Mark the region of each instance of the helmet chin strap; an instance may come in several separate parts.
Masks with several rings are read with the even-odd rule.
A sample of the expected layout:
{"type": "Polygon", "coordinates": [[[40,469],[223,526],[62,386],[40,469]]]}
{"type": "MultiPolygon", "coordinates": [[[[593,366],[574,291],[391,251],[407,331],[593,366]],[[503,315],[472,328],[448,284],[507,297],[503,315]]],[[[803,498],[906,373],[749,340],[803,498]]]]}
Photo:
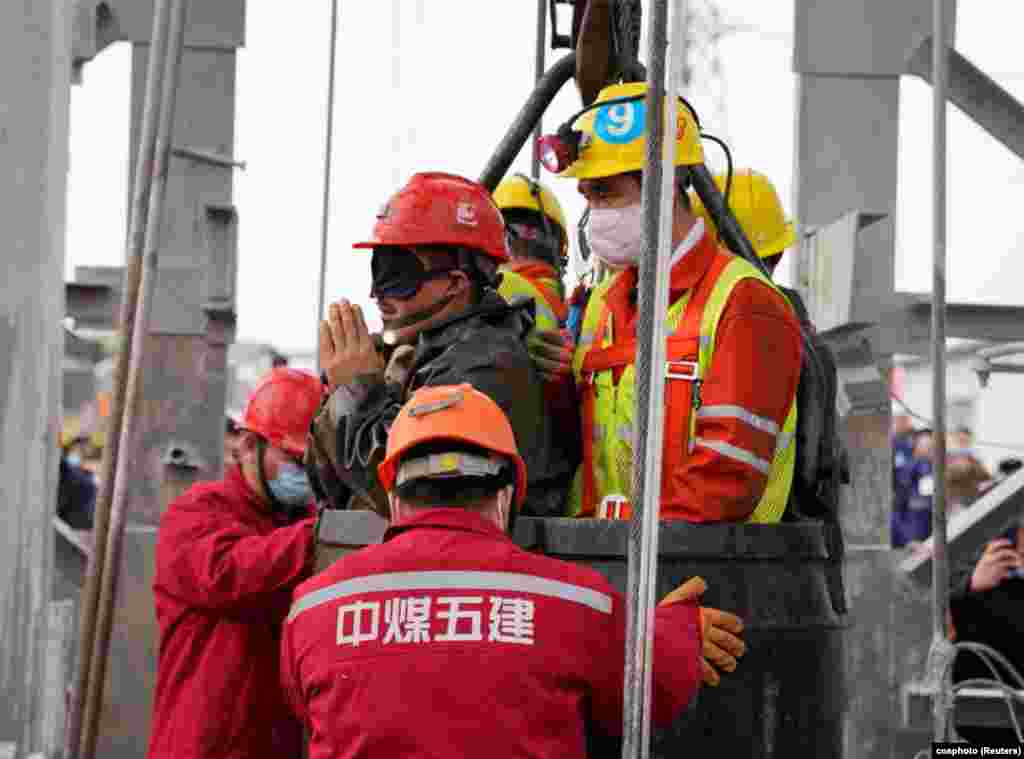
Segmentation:
{"type": "Polygon", "coordinates": [[[506,531],[510,536],[514,535],[514,529],[518,513],[518,509],[512,504],[515,496],[515,485],[509,485],[502,489],[501,499],[504,501],[503,512],[508,513],[506,531]]]}
{"type": "Polygon", "coordinates": [[[389,320],[385,319],[383,322],[385,330],[398,330],[427,320],[437,315],[455,299],[457,293],[451,293],[438,301],[434,304],[414,313],[398,318],[389,320]]]}

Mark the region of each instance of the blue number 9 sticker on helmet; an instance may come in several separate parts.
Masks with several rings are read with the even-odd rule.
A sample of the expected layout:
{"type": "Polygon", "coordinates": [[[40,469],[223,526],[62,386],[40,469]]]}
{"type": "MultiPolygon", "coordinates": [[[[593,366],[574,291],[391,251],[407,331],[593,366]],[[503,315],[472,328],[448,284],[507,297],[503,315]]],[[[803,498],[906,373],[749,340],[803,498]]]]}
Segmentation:
{"type": "Polygon", "coordinates": [[[625,144],[634,141],[643,134],[646,114],[644,101],[639,100],[632,102],[610,104],[597,110],[594,127],[595,134],[602,140],[611,144],[625,144]]]}

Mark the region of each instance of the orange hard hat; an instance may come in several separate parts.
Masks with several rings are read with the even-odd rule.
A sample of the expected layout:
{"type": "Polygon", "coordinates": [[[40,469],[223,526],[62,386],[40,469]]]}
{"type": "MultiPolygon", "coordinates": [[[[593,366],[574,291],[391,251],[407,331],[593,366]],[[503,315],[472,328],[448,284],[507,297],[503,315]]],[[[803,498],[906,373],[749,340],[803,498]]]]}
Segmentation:
{"type": "Polygon", "coordinates": [[[509,260],[505,226],[502,216],[486,188],[476,182],[456,175],[439,172],[416,173],[406,185],[395,193],[378,213],[371,240],[354,244],[353,248],[372,248],[384,246],[410,247],[423,245],[456,246],[472,249],[500,262],[509,260]]]}
{"type": "Polygon", "coordinates": [[[273,369],[261,379],[249,398],[243,414],[241,425],[243,429],[259,434],[275,447],[281,448],[293,456],[301,457],[305,450],[307,433],[320,405],[323,395],[322,382],[310,372],[283,367],[273,369]]]}
{"type": "MultiPolygon", "coordinates": [[[[527,485],[526,466],[517,449],[514,433],[504,412],[491,398],[463,382],[461,385],[426,387],[415,392],[403,407],[389,431],[386,456],[377,469],[379,478],[385,490],[391,492],[394,488],[403,455],[414,447],[430,442],[449,441],[473,445],[514,462],[516,471],[515,505],[519,508],[525,498],[527,485]]],[[[459,475],[459,457],[451,457],[448,473],[459,475]]]]}

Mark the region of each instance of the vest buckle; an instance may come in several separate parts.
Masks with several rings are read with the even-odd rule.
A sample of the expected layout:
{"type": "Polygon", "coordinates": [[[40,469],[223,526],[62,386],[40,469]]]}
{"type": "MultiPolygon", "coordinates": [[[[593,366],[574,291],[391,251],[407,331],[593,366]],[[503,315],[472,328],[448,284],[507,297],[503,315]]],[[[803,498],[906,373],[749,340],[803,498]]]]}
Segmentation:
{"type": "Polygon", "coordinates": [[[626,496],[618,494],[612,494],[604,497],[597,508],[596,518],[620,520],[627,520],[631,519],[633,513],[631,504],[629,500],[626,496]]]}
{"type": "Polygon", "coordinates": [[[676,379],[694,382],[700,380],[699,365],[697,361],[679,360],[668,360],[667,364],[666,379],[676,379]]]}

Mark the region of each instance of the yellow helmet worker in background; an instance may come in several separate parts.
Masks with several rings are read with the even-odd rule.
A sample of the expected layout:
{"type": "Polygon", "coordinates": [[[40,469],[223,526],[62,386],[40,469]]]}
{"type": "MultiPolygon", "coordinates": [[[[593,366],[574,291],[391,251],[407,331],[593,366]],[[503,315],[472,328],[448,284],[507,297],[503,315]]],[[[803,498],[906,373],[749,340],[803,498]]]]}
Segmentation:
{"type": "MultiPolygon", "coordinates": [[[[765,175],[748,168],[734,172],[727,200],[729,207],[760,258],[764,260],[769,271],[774,271],[783,252],[795,243],[797,238],[794,222],[786,219],[776,188],[765,175]]],[[[696,193],[691,192],[691,201],[695,213],[703,218],[710,229],[717,235],[717,229],[696,193]]],[[[720,191],[725,195],[727,184],[727,174],[715,175],[714,180],[720,191]]]]}
{"type": "Polygon", "coordinates": [[[528,297],[535,302],[535,329],[543,331],[557,330],[564,324],[568,311],[564,298],[562,276],[567,262],[568,240],[566,219],[563,209],[552,191],[538,182],[522,174],[515,174],[503,180],[493,193],[493,199],[503,216],[509,236],[509,245],[512,261],[500,267],[504,275],[497,292],[508,301],[518,297],[528,297]]]}
{"type": "MultiPolygon", "coordinates": [[[[508,223],[513,224],[525,217],[529,222],[543,227],[553,224],[556,229],[551,231],[553,245],[519,245],[513,244],[519,239],[513,230],[512,256],[542,258],[555,266],[560,256],[564,262],[568,249],[567,223],[565,214],[556,196],[551,189],[525,175],[517,173],[503,180],[493,192],[493,199],[508,223]],[[541,249],[549,246],[550,252],[541,249]]],[[[535,238],[523,238],[527,241],[535,238]]]]}

